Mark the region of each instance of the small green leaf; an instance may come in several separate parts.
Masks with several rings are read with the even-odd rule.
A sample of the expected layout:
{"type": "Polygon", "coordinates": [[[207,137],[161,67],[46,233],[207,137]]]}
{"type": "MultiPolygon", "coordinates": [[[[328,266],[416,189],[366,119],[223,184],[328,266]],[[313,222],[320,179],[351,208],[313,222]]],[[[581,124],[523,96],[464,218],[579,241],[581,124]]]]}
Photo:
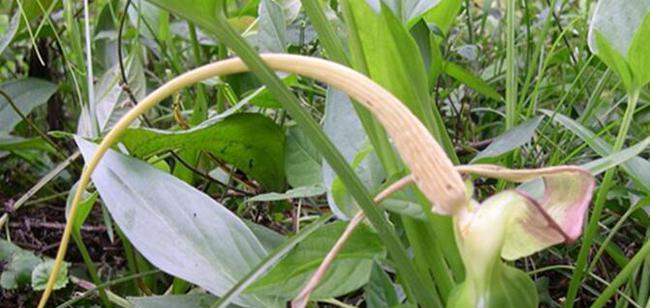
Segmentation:
{"type": "MultiPolygon", "coordinates": [[[[50,82],[44,80],[33,78],[28,78],[24,79],[10,81],[0,84],[0,89],[6,93],[12,100],[20,111],[25,115],[29,114],[35,108],[46,103],[52,95],[56,92],[57,86],[50,82]]],[[[15,126],[22,120],[9,103],[4,96],[0,96],[0,132],[8,133],[12,131],[15,126]]]]}
{"type": "Polygon", "coordinates": [[[399,302],[395,288],[392,281],[380,265],[375,262],[373,265],[369,282],[364,288],[365,292],[366,304],[368,308],[373,308],[392,307],[399,304],[399,302]]]}
{"type": "MultiPolygon", "coordinates": [[[[85,222],[91,211],[94,205],[97,200],[98,196],[97,192],[90,193],[85,190],[82,196],[82,201],[79,203],[76,215],[73,224],[73,228],[74,232],[80,232],[81,227],[85,222]]],[[[78,182],[73,185],[68,194],[65,211],[67,219],[69,217],[69,212],[76,190],[78,186],[78,182]]]]}
{"type": "Polygon", "coordinates": [[[598,55],[601,60],[614,71],[618,74],[627,90],[632,90],[633,84],[633,75],[628,63],[620,53],[610,45],[600,32],[595,32],[595,44],[598,48],[598,55]]]}
{"type": "Polygon", "coordinates": [[[302,130],[297,127],[293,127],[289,129],[285,149],[285,166],[288,183],[293,187],[318,185],[323,182],[321,173],[322,165],[321,167],[322,158],[317,150],[306,136],[302,130]]]}
{"type": "MultiPolygon", "coordinates": [[[[355,171],[363,182],[366,187],[371,191],[378,191],[385,177],[384,171],[373,148],[367,145],[365,148],[359,151],[350,165],[355,171]]],[[[332,183],[331,190],[331,195],[337,211],[341,211],[344,217],[352,217],[358,210],[358,206],[339,177],[336,177],[332,183]]]]}
{"type": "Polygon", "coordinates": [[[627,57],[631,68],[636,78],[637,86],[641,87],[650,82],[650,4],[642,22],[635,33],[630,46],[627,57]]]}
{"type": "Polygon", "coordinates": [[[619,74],[627,90],[631,91],[643,86],[650,80],[650,61],[647,56],[650,51],[650,7],[650,0],[621,1],[613,0],[599,0],[590,24],[589,35],[589,47],[596,54],[609,66],[619,74]]]}
{"type": "MultiPolygon", "coordinates": [[[[45,289],[48,279],[52,271],[54,260],[46,260],[36,266],[31,274],[31,285],[33,289],[37,291],[41,291],[45,289]]],[[[68,268],[69,264],[64,262],[61,267],[57,276],[57,280],[55,281],[53,289],[56,290],[60,289],[66,286],[69,280],[68,275],[68,268]]]]}
{"type": "Polygon", "coordinates": [[[441,0],[365,0],[375,11],[380,11],[380,4],[383,4],[392,11],[393,14],[401,20],[401,22],[409,28],[413,25],[424,15],[433,9],[441,0]]]}
{"type": "Polygon", "coordinates": [[[256,179],[269,190],[275,191],[282,190],[285,185],[284,160],[284,147],[285,137],[280,127],[271,120],[261,114],[251,113],[241,113],[232,115],[217,123],[201,125],[189,130],[174,132],[143,128],[134,128],[126,131],[121,140],[133,155],[143,157],[169,150],[195,150],[208,151],[217,157],[241,170],[248,175],[256,179]]]}
{"type": "Polygon", "coordinates": [[[29,284],[31,280],[31,274],[34,268],[41,262],[40,258],[36,256],[30,251],[24,250],[17,246],[5,240],[0,240],[0,262],[6,262],[0,275],[0,286],[4,289],[14,289],[29,284]]]}
{"type": "Polygon", "coordinates": [[[273,193],[261,194],[254,197],[248,199],[246,202],[255,202],[274,201],[290,199],[294,199],[312,197],[318,196],[323,194],[326,192],[326,188],[317,184],[316,186],[307,186],[297,187],[289,190],[284,193],[273,193]]]}
{"type": "MultiPolygon", "coordinates": [[[[247,92],[244,99],[256,106],[266,108],[271,108],[278,109],[283,107],[277,100],[270,92],[266,86],[262,86],[254,90],[247,92]]],[[[295,86],[299,84],[298,79],[296,75],[290,74],[286,75],[280,74],[282,78],[284,84],[289,87],[295,86]]]]}
{"type": "Polygon", "coordinates": [[[473,158],[471,162],[476,162],[483,161],[489,158],[497,157],[501,155],[509,152],[522,146],[531,140],[537,128],[541,122],[542,117],[536,117],[531,119],[512,128],[494,139],[490,145],[473,158]]]}
{"type": "MultiPolygon", "coordinates": [[[[340,221],[325,226],[311,234],[297,246],[267,274],[252,285],[246,290],[251,293],[277,296],[288,299],[292,298],[297,295],[300,289],[318,267],[329,250],[341,234],[346,226],[345,222],[340,221]]],[[[362,286],[368,281],[373,259],[385,256],[385,250],[378,237],[366,225],[360,225],[354,232],[338,255],[332,266],[323,280],[312,294],[312,299],[335,297],[345,294],[362,286]]]]}
{"type": "Polygon", "coordinates": [[[283,244],[286,239],[286,237],[267,227],[263,225],[257,224],[247,220],[244,220],[244,222],[249,228],[267,251],[274,251],[278,247],[283,244]]]}

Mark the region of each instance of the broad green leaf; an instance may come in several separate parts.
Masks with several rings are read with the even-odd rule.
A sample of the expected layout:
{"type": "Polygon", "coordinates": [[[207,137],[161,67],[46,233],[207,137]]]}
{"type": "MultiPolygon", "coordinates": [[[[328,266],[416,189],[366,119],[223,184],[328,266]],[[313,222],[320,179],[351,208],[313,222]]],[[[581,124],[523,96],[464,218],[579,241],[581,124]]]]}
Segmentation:
{"type": "MultiPolygon", "coordinates": [[[[566,128],[585,142],[593,150],[599,155],[604,157],[612,154],[612,146],[606,141],[599,137],[587,128],[583,126],[579,123],[561,114],[546,110],[541,110],[541,112],[549,116],[552,120],[566,128]]],[[[641,186],[646,189],[650,189],[650,172],[645,171],[650,169],[650,162],[640,157],[635,157],[622,164],[623,169],[641,186]]]]}
{"type": "Polygon", "coordinates": [[[255,40],[260,52],[275,52],[277,53],[286,51],[287,40],[285,16],[282,8],[279,4],[272,0],[261,0],[260,2],[258,15],[259,17],[258,32],[255,40]]]}
{"type": "Polygon", "coordinates": [[[619,1],[615,0],[599,0],[590,23],[589,36],[589,46],[603,61],[620,75],[628,91],[633,90],[637,87],[641,87],[650,81],[650,61],[647,56],[650,51],[650,7],[650,0],[619,1]]]}
{"type": "Polygon", "coordinates": [[[474,157],[471,162],[475,162],[484,161],[489,158],[494,158],[518,148],[529,142],[533,136],[543,117],[535,117],[510,129],[501,135],[495,138],[489,146],[474,157]]]}
{"type": "MultiPolygon", "coordinates": [[[[104,203],[121,229],[134,246],[155,266],[168,273],[198,285],[215,295],[221,295],[246,274],[266,255],[266,251],[243,221],[224,207],[200,191],[190,186],[184,182],[137,159],[109,150],[97,167],[92,176],[92,180],[104,203]]],[[[76,136],[75,139],[86,161],[95,153],[97,146],[76,136]]],[[[236,302],[241,305],[250,306],[265,306],[266,301],[258,297],[247,296],[239,298],[236,302]]]]}
{"type": "MultiPolygon", "coordinates": [[[[16,80],[5,82],[0,85],[0,89],[8,95],[16,105],[17,108],[25,115],[29,114],[33,109],[47,102],[52,95],[56,92],[57,86],[50,82],[35,78],[25,78],[27,79],[16,80]]],[[[0,132],[8,133],[12,131],[15,126],[22,120],[9,103],[3,96],[0,96],[0,132]]]]}
{"type": "Polygon", "coordinates": [[[9,25],[5,30],[4,28],[4,33],[0,39],[0,55],[7,48],[12,41],[17,32],[20,23],[21,17],[20,9],[16,11],[12,17],[9,25]]]}
{"type": "Polygon", "coordinates": [[[290,199],[294,199],[319,196],[323,194],[327,191],[325,187],[319,185],[315,186],[303,186],[294,188],[289,190],[284,193],[271,193],[261,194],[254,197],[248,199],[246,202],[253,202],[274,201],[290,199]]]}
{"type": "Polygon", "coordinates": [[[3,289],[14,289],[29,284],[31,280],[31,274],[33,270],[42,260],[36,256],[30,251],[25,250],[5,240],[0,240],[0,262],[4,263],[2,268],[2,272],[0,275],[0,287],[3,289]]]}
{"type": "MultiPolygon", "coordinates": [[[[52,271],[54,260],[46,260],[35,267],[31,274],[31,284],[32,288],[36,291],[40,291],[44,290],[47,283],[49,277],[52,271]]],[[[66,286],[69,280],[68,275],[68,269],[69,263],[64,262],[61,267],[57,276],[53,289],[56,290],[60,289],[66,286]]]]}
{"type": "Polygon", "coordinates": [[[127,297],[127,299],[133,306],[133,308],[165,308],[169,307],[184,308],[210,308],[214,302],[218,301],[218,298],[208,294],[186,294],[182,295],[170,295],[156,296],[134,297],[127,297]]]}
{"type": "Polygon", "coordinates": [[[97,16],[93,31],[94,41],[95,46],[93,52],[93,57],[102,70],[108,70],[111,66],[117,62],[117,56],[116,49],[117,43],[116,20],[114,20],[113,9],[112,3],[105,3],[102,7],[97,16]]]}
{"type": "Polygon", "coordinates": [[[381,266],[375,262],[372,268],[369,282],[364,288],[365,292],[366,304],[367,308],[375,308],[392,307],[399,304],[399,302],[395,288],[389,276],[385,272],[381,266]]]}
{"type": "Polygon", "coordinates": [[[288,130],[288,135],[286,139],[285,152],[285,169],[288,183],[293,187],[320,185],[323,181],[321,171],[322,167],[321,163],[322,159],[319,152],[313,145],[311,141],[307,138],[302,130],[297,127],[293,127],[288,130]]]}
{"type": "MultiPolygon", "coordinates": [[[[281,261],[268,273],[249,287],[247,291],[254,294],[265,294],[287,299],[293,298],[321,263],[324,257],[344,230],[347,223],[340,221],[325,226],[311,234],[299,244],[281,261]]],[[[360,225],[352,235],[338,255],[329,271],[311,296],[312,299],[326,298],[338,296],[348,293],[362,286],[368,281],[373,259],[384,257],[385,251],[377,235],[364,225],[360,225]]]]}
{"type": "Polygon", "coordinates": [[[126,131],[121,140],[133,155],[143,157],[169,150],[194,150],[207,151],[226,162],[234,166],[258,181],[269,190],[275,191],[282,190],[285,185],[284,160],[284,134],[279,126],[263,115],[254,113],[241,113],[230,116],[219,122],[201,125],[189,130],[172,132],[145,128],[133,128],[126,131]]]}

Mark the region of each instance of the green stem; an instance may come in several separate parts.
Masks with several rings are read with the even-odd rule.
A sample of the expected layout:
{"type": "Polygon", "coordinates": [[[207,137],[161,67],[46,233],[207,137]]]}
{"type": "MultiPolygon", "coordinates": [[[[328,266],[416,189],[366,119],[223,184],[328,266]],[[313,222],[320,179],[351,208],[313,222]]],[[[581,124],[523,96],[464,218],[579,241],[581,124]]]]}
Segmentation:
{"type": "MultiPolygon", "coordinates": [[[[193,112],[189,122],[192,126],[200,123],[206,119],[208,115],[208,107],[207,96],[206,92],[205,85],[201,83],[197,85],[197,92],[196,103],[193,107],[193,112]]],[[[190,38],[194,59],[196,65],[200,65],[203,61],[203,57],[197,37],[195,26],[191,23],[188,23],[190,38]]]]}
{"type": "MultiPolygon", "coordinates": [[[[99,278],[96,267],[84,243],[79,230],[75,230],[72,234],[74,240],[79,250],[88,272],[92,279],[94,284],[97,286],[101,285],[101,281],[99,278]]],[[[104,288],[102,286],[98,288],[100,298],[104,307],[112,307],[104,288]]]]}
{"type": "Polygon", "coordinates": [[[506,7],[507,7],[506,18],[506,30],[507,34],[506,39],[506,114],[506,129],[509,129],[515,126],[517,121],[517,91],[516,68],[515,32],[516,26],[515,10],[516,2],[515,0],[507,0],[506,7]]]}
{"type": "Polygon", "coordinates": [[[596,300],[592,306],[592,308],[597,308],[602,307],[607,304],[607,303],[621,285],[626,282],[629,277],[641,264],[645,260],[646,256],[650,255],[650,241],[647,240],[640,250],[636,254],[614,279],[609,285],[601,294],[596,300]]]}
{"type": "MultiPolygon", "coordinates": [[[[650,300],[648,300],[648,296],[650,292],[650,254],[645,259],[641,273],[641,280],[639,290],[639,294],[637,298],[637,302],[641,304],[646,303],[646,307],[650,306],[650,300]]],[[[646,234],[646,241],[650,240],[650,228],[648,228],[646,234]]]]}
{"type": "Polygon", "coordinates": [[[415,269],[411,263],[405,249],[390,224],[386,220],[382,211],[372,202],[372,198],[365,187],[356,174],[322,130],[317,122],[301,107],[300,103],[296,98],[268,67],[262,60],[253,48],[251,48],[243,38],[231,28],[225,17],[221,16],[214,21],[211,31],[222,42],[230,47],[246,64],[255,74],[260,81],[267,86],[272,95],[278,99],[286,110],[310,138],[316,147],[333,169],[337,173],[382,239],[395,263],[397,271],[411,287],[414,291],[417,301],[423,306],[432,307],[435,300],[431,293],[423,287],[423,277],[415,269]]]}
{"type": "MultiPolygon", "coordinates": [[[[586,230],[576,264],[576,268],[573,274],[568,290],[564,307],[568,308],[573,307],[577,294],[585,273],[590,249],[594,238],[598,230],[598,224],[601,218],[608,192],[611,187],[616,168],[612,168],[607,171],[604,176],[599,190],[598,191],[594,205],[593,211],[586,230]]],[[[628,94],[628,103],[619,132],[611,152],[615,153],[621,150],[625,140],[635,111],[639,96],[641,90],[637,89],[628,94]]]]}

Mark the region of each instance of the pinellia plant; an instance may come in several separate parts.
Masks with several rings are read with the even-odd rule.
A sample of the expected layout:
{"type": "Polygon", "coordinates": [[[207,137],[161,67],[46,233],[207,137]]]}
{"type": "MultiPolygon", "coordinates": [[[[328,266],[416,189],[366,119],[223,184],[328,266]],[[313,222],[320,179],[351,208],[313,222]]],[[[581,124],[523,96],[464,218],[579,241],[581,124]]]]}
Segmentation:
{"type": "MultiPolygon", "coordinates": [[[[625,142],[646,134],[633,131],[634,118],[644,114],[649,78],[650,2],[605,0],[572,2],[569,11],[579,10],[567,25],[561,0],[545,2],[432,0],[192,0],[100,1],[78,5],[73,1],[23,0],[0,42],[0,55],[29,17],[29,5],[46,17],[34,34],[30,28],[21,35],[35,40],[44,35],[41,26],[60,34],[48,13],[61,9],[66,22],[64,49],[76,51],[65,64],[76,91],[71,90],[83,109],[74,139],[80,151],[64,160],[68,163],[81,155],[87,163],[67,200],[67,220],[55,261],[44,259],[37,279],[50,276],[38,307],[45,307],[51,294],[69,280],[88,291],[67,301],[64,306],[97,294],[104,306],[160,301],[167,306],[211,302],[213,307],[305,307],[320,302],[347,308],[350,303],[370,307],[535,307],[547,299],[539,274],[552,268],[572,277],[566,291],[553,291],[553,300],[570,307],[590,300],[591,278],[605,256],[623,270],[597,296],[594,307],[604,306],[616,291],[631,304],[645,305],[650,292],[650,243],[646,241],[633,257],[612,243],[627,218],[637,219],[646,230],[649,179],[643,152],[650,143],[650,137],[625,150],[625,142]],[[114,221],[127,261],[126,278],[137,281],[116,296],[115,276],[98,270],[84,245],[81,228],[97,200],[101,201],[106,226],[114,221]],[[92,284],[73,276],[64,262],[71,237],[79,249],[92,284]],[[117,59],[95,59],[97,45],[112,41],[117,31],[117,59]],[[619,76],[628,99],[607,107],[610,98],[624,95],[607,91],[612,73],[619,76]],[[551,246],[580,239],[593,191],[597,196],[580,246],[551,246]],[[84,8],[86,50],[75,18],[79,8],[84,8]],[[116,99],[110,106],[93,102],[106,93],[116,99]],[[594,76],[602,77],[593,93],[584,94],[594,76]],[[591,13],[589,35],[580,30],[591,13]],[[606,170],[600,186],[596,187],[594,176],[606,170]],[[163,84],[151,93],[144,88],[151,83],[163,84]],[[145,73],[152,72],[161,79],[145,81],[145,73]],[[599,226],[608,226],[606,238],[600,238],[599,226]],[[185,66],[213,62],[185,72],[185,66]],[[494,135],[492,127],[503,127],[506,133],[494,135]],[[92,70],[107,71],[98,81],[92,70]],[[581,114],[578,122],[562,114],[581,114]],[[569,151],[563,146],[587,143],[569,151]],[[255,90],[238,83],[255,82],[255,90]],[[558,78],[563,94],[555,94],[558,78]],[[629,293],[617,289],[628,282],[629,293]],[[302,169],[298,178],[288,171],[302,169]],[[152,60],[174,58],[170,63],[152,60]],[[516,55],[525,48],[526,58],[516,55]]],[[[7,119],[6,100],[21,117],[0,122],[0,160],[5,153],[4,132],[22,121],[49,140],[20,110],[41,100],[20,98],[21,89],[44,82],[26,81],[0,84],[0,118],[7,119]]],[[[41,95],[59,93],[54,84],[46,82],[41,95]]],[[[0,227],[9,221],[10,212],[0,216],[0,227]]],[[[4,270],[5,251],[0,248],[0,265],[4,270]]],[[[6,270],[0,280],[18,274],[6,270]]]]}

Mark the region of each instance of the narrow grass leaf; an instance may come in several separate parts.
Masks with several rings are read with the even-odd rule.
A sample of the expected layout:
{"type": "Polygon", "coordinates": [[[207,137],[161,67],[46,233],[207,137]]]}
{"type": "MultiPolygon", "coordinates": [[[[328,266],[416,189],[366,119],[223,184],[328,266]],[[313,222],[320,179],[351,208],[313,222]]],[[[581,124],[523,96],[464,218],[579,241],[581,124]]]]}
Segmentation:
{"type": "MultiPolygon", "coordinates": [[[[549,116],[552,120],[568,129],[590,146],[595,152],[604,157],[611,155],[613,147],[607,142],[601,138],[598,137],[591,131],[577,122],[561,114],[546,110],[541,110],[541,112],[549,116]]],[[[650,172],[646,172],[650,169],[650,162],[640,157],[633,157],[622,165],[623,169],[637,181],[640,185],[646,189],[650,189],[650,172]]]]}

